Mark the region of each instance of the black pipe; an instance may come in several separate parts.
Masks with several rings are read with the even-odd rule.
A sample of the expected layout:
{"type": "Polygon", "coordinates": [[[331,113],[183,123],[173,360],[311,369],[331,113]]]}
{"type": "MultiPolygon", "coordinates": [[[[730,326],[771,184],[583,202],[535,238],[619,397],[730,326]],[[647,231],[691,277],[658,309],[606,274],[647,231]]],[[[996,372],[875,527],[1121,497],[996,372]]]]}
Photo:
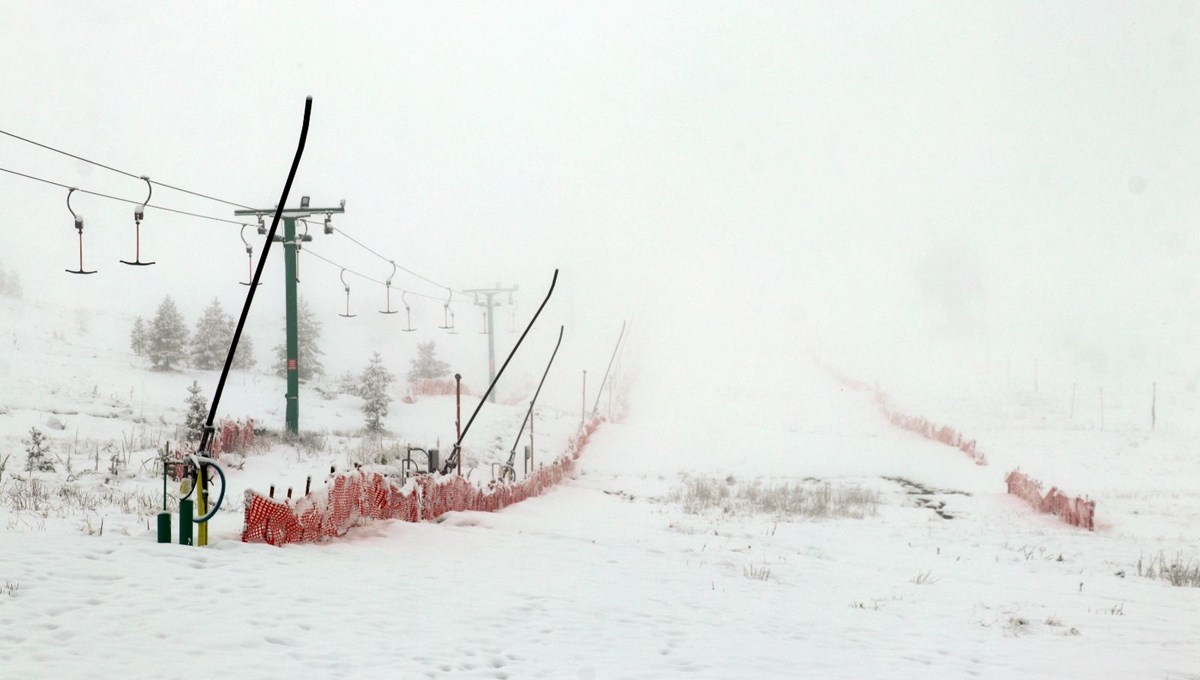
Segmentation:
{"type": "Polygon", "coordinates": [[[597,412],[600,399],[616,356],[626,329],[626,322],[623,322],[621,331],[615,348],[605,373],[600,387],[597,393],[597,397],[591,415],[594,418],[597,412]]]}
{"type": "Polygon", "coordinates": [[[232,365],[236,350],[271,247],[303,153],[309,126],[312,104],[312,97],[306,98],[299,143],[291,167],[256,269],[248,290],[246,299],[234,333],[201,437],[200,443],[197,453],[204,455],[214,430],[214,422],[227,377],[232,365]]]}
{"type": "Polygon", "coordinates": [[[446,475],[457,465],[461,449],[461,444],[476,417],[516,352],[540,315],[553,293],[556,283],[559,270],[555,269],[550,288],[545,297],[494,378],[456,441],[452,453],[447,459],[446,464],[442,468],[441,472],[446,475]]]}
{"type": "Polygon", "coordinates": [[[526,415],[513,445],[508,462],[508,466],[512,467],[515,457],[515,452],[526,425],[530,420],[534,406],[559,348],[563,335],[564,328],[560,325],[560,331],[556,345],[533,397],[526,415]]]}

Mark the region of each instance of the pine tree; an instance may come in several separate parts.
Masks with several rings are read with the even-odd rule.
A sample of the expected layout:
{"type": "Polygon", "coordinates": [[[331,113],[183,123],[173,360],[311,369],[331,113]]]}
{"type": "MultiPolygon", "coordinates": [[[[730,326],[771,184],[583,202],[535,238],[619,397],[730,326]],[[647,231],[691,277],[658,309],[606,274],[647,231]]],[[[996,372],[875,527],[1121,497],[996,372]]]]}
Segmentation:
{"type": "Polygon", "coordinates": [[[131,331],[131,350],[138,356],[143,356],[147,353],[148,345],[146,325],[141,317],[137,317],[131,331]]]}
{"type": "Polygon", "coordinates": [[[184,319],[177,309],[172,299],[168,296],[163,299],[151,324],[148,333],[148,352],[154,370],[173,370],[175,365],[183,363],[186,357],[188,333],[184,319]]]}
{"type": "Polygon", "coordinates": [[[31,427],[30,434],[30,439],[25,442],[27,445],[26,449],[27,456],[25,470],[31,473],[35,471],[50,472],[55,470],[53,463],[47,456],[48,449],[45,437],[36,427],[31,427]]]}
{"type": "MultiPolygon", "coordinates": [[[[324,373],[323,366],[319,358],[323,353],[318,346],[321,330],[321,323],[316,320],[305,300],[300,300],[298,306],[297,326],[299,347],[298,356],[298,371],[300,380],[309,380],[324,373]]],[[[277,361],[276,366],[276,374],[282,377],[287,377],[287,359],[286,344],[281,344],[275,347],[277,361]]]]}
{"type": "Polygon", "coordinates": [[[450,373],[448,364],[436,358],[435,354],[436,350],[435,343],[433,340],[418,344],[418,355],[412,359],[407,377],[408,382],[412,383],[422,379],[435,379],[445,377],[450,373]]]}
{"type": "Polygon", "coordinates": [[[257,364],[254,355],[253,341],[249,335],[243,332],[238,344],[233,363],[232,368],[240,370],[250,370],[257,364]]]}
{"type": "Polygon", "coordinates": [[[192,386],[188,388],[189,395],[185,401],[187,408],[185,423],[185,439],[189,442],[197,442],[201,436],[208,417],[208,407],[206,398],[202,394],[198,382],[194,381],[192,386]]]}
{"type": "Polygon", "coordinates": [[[371,432],[376,432],[382,429],[381,419],[387,415],[391,397],[388,393],[388,389],[394,378],[390,371],[382,365],[382,359],[379,353],[375,352],[368,364],[363,370],[360,376],[361,386],[359,392],[363,400],[362,408],[364,415],[366,429],[371,432]]]}
{"type": "Polygon", "coordinates": [[[191,339],[191,363],[194,368],[206,370],[218,370],[222,368],[232,339],[233,329],[232,321],[222,308],[218,299],[214,298],[211,304],[205,309],[197,323],[191,339]]]}

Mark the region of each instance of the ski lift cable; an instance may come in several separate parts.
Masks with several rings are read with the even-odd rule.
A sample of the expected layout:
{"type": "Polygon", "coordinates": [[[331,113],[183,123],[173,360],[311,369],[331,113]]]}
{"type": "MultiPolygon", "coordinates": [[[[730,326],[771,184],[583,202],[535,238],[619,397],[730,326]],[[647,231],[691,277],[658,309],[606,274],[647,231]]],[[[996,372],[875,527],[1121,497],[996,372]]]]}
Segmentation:
{"type": "Polygon", "coordinates": [[[397,269],[405,272],[415,277],[440,288],[453,290],[454,293],[465,294],[461,290],[453,289],[401,265],[396,263],[392,258],[387,257],[378,251],[346,233],[344,229],[339,227],[334,230],[360,247],[386,262],[395,265],[397,269]]]}
{"type": "MultiPolygon", "coordinates": [[[[243,226],[243,222],[186,211],[149,203],[143,204],[142,201],[123,198],[80,188],[75,188],[77,192],[138,206],[146,207],[182,215],[218,222],[243,226]]],[[[74,188],[69,185],[2,167],[0,167],[0,171],[39,182],[66,189],[74,188]]]]}
{"type": "MultiPolygon", "coordinates": [[[[0,134],[22,141],[59,154],[136,179],[141,179],[141,175],[132,173],[74,154],[28,138],[0,129],[0,134]]],[[[152,183],[166,189],[172,190],[221,203],[245,209],[253,209],[248,206],[209,195],[169,184],[155,180],[151,180],[152,183]]]]}
{"type": "MultiPolygon", "coordinates": [[[[156,180],[146,179],[144,175],[135,174],[28,138],[0,128],[1,134],[55,153],[117,173],[133,179],[144,180],[160,187],[243,209],[252,210],[250,206],[156,180]]],[[[85,193],[124,202],[195,217],[233,224],[242,224],[233,220],[218,218],[160,206],[152,205],[86,190],[78,189],[79,193],[85,193]]],[[[336,230],[352,242],[388,263],[395,262],[386,256],[338,228],[336,230]]],[[[451,288],[402,265],[395,265],[398,269],[439,288],[451,288]]],[[[1,168],[2,170],[31,179],[53,184],[62,188],[71,188],[70,186],[1,168]]],[[[450,289],[457,293],[462,294],[462,290],[450,289]]]]}
{"type": "MultiPolygon", "coordinates": [[[[314,257],[332,266],[365,280],[387,288],[386,282],[346,267],[341,264],[323,256],[314,250],[310,247],[305,249],[305,253],[314,257]]],[[[433,300],[441,300],[441,298],[397,287],[393,285],[394,289],[408,294],[433,300]]]]}

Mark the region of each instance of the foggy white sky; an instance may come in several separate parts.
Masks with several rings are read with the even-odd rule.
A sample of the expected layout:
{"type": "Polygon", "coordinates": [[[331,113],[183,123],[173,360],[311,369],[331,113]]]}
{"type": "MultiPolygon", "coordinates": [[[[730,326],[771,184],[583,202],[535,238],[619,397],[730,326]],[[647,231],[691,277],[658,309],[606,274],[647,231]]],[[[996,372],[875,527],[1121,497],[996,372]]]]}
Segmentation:
{"type": "MultiPolygon", "coordinates": [[[[339,226],[409,267],[460,288],[518,281],[524,317],[559,266],[563,284],[538,341],[552,343],[553,323],[567,323],[568,358],[600,371],[621,320],[633,316],[654,375],[683,383],[713,365],[780,372],[811,346],[872,376],[897,380],[1042,356],[1046,370],[1068,380],[1124,376],[1196,377],[1197,213],[1200,13],[1194,3],[591,3],[208,3],[192,6],[133,3],[17,3],[0,6],[0,127],[133,172],[240,202],[274,205],[294,149],[305,95],[314,96],[313,125],[293,196],[349,203],[339,226]]],[[[193,311],[215,296],[231,310],[240,305],[246,259],[235,227],[147,211],[143,252],[160,264],[139,271],[116,263],[132,251],[131,207],[85,196],[75,203],[87,218],[88,261],[100,274],[74,278],[75,238],[62,190],[0,174],[6,225],[0,232],[0,263],[20,271],[28,297],[149,315],[165,293],[193,311]]],[[[302,294],[318,309],[339,349],[327,361],[334,370],[357,369],[377,347],[402,371],[413,339],[395,332],[397,317],[380,316],[383,289],[352,280],[356,320],[335,317],[344,300],[336,270],[310,259],[303,263],[302,294]]],[[[140,199],[144,190],[131,180],[0,137],[0,165],[84,188],[140,199]]],[[[263,362],[281,324],[281,260],[274,256],[251,325],[263,362]]],[[[312,249],[382,279],[390,268],[341,237],[318,235],[312,249]]],[[[229,218],[228,207],[161,190],[154,202],[229,218]]],[[[482,359],[482,337],[432,335],[455,357],[482,359]]],[[[419,324],[435,326],[439,304],[413,305],[419,324]]],[[[474,332],[478,314],[463,304],[458,320],[474,332]]],[[[420,282],[398,275],[395,285],[438,294],[420,282]]]]}

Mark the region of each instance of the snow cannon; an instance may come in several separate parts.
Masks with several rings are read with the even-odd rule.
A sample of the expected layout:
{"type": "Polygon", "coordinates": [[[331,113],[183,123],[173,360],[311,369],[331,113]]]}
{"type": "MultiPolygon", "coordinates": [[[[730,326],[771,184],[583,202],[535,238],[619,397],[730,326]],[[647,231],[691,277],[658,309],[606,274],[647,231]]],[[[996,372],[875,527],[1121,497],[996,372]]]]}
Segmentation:
{"type": "MultiPolygon", "coordinates": [[[[213,458],[193,454],[184,458],[183,462],[187,467],[180,484],[179,511],[179,545],[208,545],[207,522],[219,511],[225,497],[226,479],[223,468],[213,458]],[[220,479],[220,488],[214,502],[210,502],[210,494],[208,487],[214,479],[220,479]],[[194,491],[196,495],[195,500],[190,499],[194,491]]],[[[163,463],[163,511],[158,514],[158,543],[171,543],[170,514],[167,510],[167,466],[173,462],[165,454],[161,459],[163,463]]]]}

